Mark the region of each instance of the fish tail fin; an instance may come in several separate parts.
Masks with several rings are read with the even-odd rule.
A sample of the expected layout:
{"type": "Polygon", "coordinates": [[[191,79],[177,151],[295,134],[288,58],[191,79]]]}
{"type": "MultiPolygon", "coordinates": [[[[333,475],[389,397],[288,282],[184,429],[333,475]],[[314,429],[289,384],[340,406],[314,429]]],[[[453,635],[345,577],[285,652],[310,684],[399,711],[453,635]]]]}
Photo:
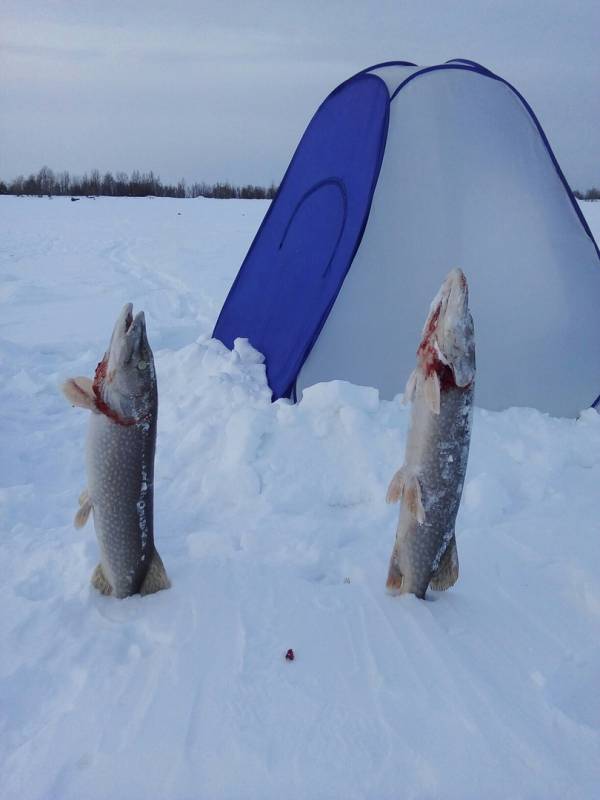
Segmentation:
{"type": "Polygon", "coordinates": [[[454,585],[458,579],[459,575],[459,566],[456,542],[455,536],[453,534],[442,556],[438,568],[434,573],[430,581],[430,589],[437,591],[443,591],[454,585]]]}
{"type": "Polygon", "coordinates": [[[110,595],[113,593],[113,589],[102,568],[102,564],[100,562],[93,571],[91,578],[91,583],[102,595],[110,595]]]}
{"type": "Polygon", "coordinates": [[[79,498],[79,505],[80,507],[77,512],[74,519],[74,525],[76,529],[82,528],[86,523],[92,509],[92,501],[86,488],[81,494],[79,498]]]}
{"type": "Polygon", "coordinates": [[[395,473],[389,485],[386,497],[386,502],[390,503],[397,502],[401,499],[403,503],[419,523],[423,524],[425,520],[425,513],[422,501],[422,494],[419,480],[416,475],[407,473],[406,469],[403,467],[395,473]]]}
{"type": "Polygon", "coordinates": [[[151,594],[161,590],[170,588],[171,584],[162,561],[156,549],[154,549],[148,570],[140,589],[140,595],[146,595],[151,594]]]}

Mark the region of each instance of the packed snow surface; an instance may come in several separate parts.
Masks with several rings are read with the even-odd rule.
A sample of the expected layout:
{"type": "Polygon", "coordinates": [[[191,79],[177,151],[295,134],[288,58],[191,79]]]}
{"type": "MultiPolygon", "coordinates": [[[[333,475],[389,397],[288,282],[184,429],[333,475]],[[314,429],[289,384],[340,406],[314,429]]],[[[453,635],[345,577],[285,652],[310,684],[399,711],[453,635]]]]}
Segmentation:
{"type": "MultiPolygon", "coordinates": [[[[600,415],[585,409],[579,419],[557,419],[525,407],[497,413],[476,409],[467,479],[456,529],[462,577],[451,591],[429,594],[428,601],[385,595],[384,586],[399,510],[384,503],[388,481],[402,462],[410,410],[397,399],[382,402],[374,389],[338,382],[308,388],[301,404],[271,403],[261,356],[242,340],[232,353],[209,338],[216,316],[267,205],[263,202],[149,199],[44,199],[0,197],[0,338],[2,598],[0,668],[0,793],[4,800],[176,800],[422,799],[595,798],[600,784],[600,415]],[[98,595],[88,582],[99,555],[92,525],[76,532],[71,524],[84,483],[84,446],[87,412],[69,407],[57,388],[67,376],[92,375],[124,302],[144,311],[157,365],[159,392],[155,527],[158,547],[173,584],[169,591],[120,601],[98,595]]],[[[600,234],[600,204],[583,205],[595,233],[600,234]]]]}

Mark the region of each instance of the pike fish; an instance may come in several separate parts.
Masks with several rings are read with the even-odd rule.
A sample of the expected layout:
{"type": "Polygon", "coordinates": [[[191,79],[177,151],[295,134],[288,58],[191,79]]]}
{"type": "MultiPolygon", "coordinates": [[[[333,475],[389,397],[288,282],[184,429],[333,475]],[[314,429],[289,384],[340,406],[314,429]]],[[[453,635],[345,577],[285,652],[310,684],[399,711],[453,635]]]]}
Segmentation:
{"type": "Polygon", "coordinates": [[[417,364],[407,384],[404,399],[413,403],[404,464],[392,478],[387,494],[387,502],[402,501],[394,548],[391,556],[386,587],[391,594],[412,593],[424,599],[427,588],[444,591],[458,580],[459,568],[455,532],[455,523],[465,478],[470,442],[475,375],[475,347],[473,322],[468,306],[468,288],[466,278],[459,268],[449,273],[432,303],[417,352],[417,364]]]}
{"type": "Polygon", "coordinates": [[[145,595],[170,587],[170,583],[154,543],[153,520],[153,486],[158,400],[153,354],[148,342],[143,310],[134,317],[132,303],[127,303],[121,312],[114,327],[108,350],[96,368],[94,379],[79,377],[68,379],[61,388],[71,404],[91,411],[86,450],[87,488],[81,495],[75,521],[75,528],[82,528],[92,511],[100,552],[100,560],[91,577],[92,585],[102,593],[120,598],[138,593],[145,595]]]}

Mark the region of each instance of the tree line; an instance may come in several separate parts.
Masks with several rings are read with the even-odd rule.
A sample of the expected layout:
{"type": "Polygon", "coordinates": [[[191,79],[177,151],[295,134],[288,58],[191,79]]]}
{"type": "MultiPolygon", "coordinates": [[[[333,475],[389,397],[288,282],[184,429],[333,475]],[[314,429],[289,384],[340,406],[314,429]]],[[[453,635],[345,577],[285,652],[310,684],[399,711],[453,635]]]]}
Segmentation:
{"type": "MultiPolygon", "coordinates": [[[[144,174],[135,169],[129,176],[126,172],[118,172],[114,175],[110,172],[101,173],[96,169],[81,176],[71,176],[68,171],[56,172],[44,165],[36,174],[32,173],[27,177],[20,175],[8,183],[0,180],[0,194],[19,195],[29,195],[122,196],[135,197],[154,196],[179,198],[192,197],[202,197],[222,199],[273,199],[278,189],[273,183],[268,187],[264,187],[250,184],[239,186],[226,182],[219,182],[211,184],[204,182],[195,182],[188,185],[183,178],[175,184],[164,183],[151,171],[144,174]]],[[[584,192],[575,189],[574,196],[580,200],[600,200],[600,189],[594,187],[584,192]]]]}
{"type": "Polygon", "coordinates": [[[576,198],[580,200],[600,200],[600,190],[595,187],[585,192],[581,192],[576,189],[573,193],[576,198]]]}
{"type": "Polygon", "coordinates": [[[241,186],[234,185],[229,182],[219,182],[212,184],[204,182],[196,182],[188,185],[183,179],[175,184],[163,183],[160,178],[152,172],[142,173],[135,169],[130,175],[124,172],[117,172],[114,176],[110,171],[102,174],[96,169],[81,176],[71,176],[68,171],[56,172],[44,165],[37,174],[31,174],[27,177],[20,175],[8,183],[0,180],[0,194],[21,195],[123,196],[134,197],[152,196],[182,198],[189,197],[204,197],[222,199],[273,199],[278,188],[273,184],[265,187],[249,184],[241,186]]]}

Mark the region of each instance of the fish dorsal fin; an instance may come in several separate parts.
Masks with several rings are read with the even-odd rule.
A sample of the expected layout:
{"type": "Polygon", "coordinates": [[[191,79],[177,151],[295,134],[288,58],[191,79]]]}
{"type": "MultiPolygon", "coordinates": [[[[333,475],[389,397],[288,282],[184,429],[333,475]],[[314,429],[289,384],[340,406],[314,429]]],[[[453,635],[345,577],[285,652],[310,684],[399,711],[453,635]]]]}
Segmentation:
{"type": "Polygon", "coordinates": [[[93,383],[91,379],[86,377],[80,376],[81,377],[71,378],[64,382],[61,388],[68,401],[74,406],[81,407],[97,413],[96,400],[93,390],[93,383]]]}
{"type": "Polygon", "coordinates": [[[440,411],[440,396],[441,392],[439,376],[435,370],[426,377],[424,384],[424,396],[427,404],[433,414],[439,415],[440,411]]]}

